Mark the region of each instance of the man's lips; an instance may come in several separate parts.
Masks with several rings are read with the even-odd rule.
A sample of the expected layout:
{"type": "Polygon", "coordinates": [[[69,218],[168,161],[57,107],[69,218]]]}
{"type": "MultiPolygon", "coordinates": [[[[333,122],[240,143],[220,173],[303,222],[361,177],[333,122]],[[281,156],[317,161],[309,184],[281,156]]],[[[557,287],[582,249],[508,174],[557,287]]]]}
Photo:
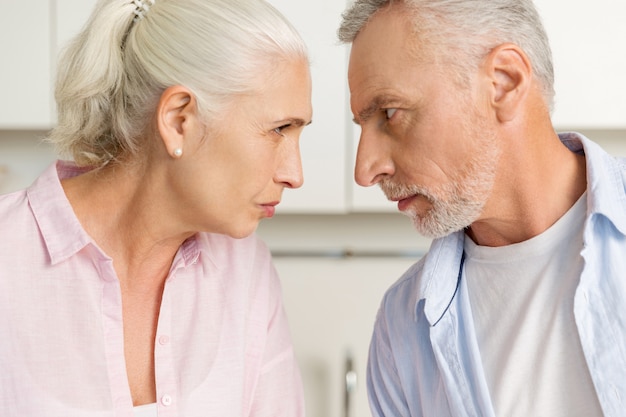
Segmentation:
{"type": "Polygon", "coordinates": [[[397,202],[397,206],[399,211],[403,211],[407,210],[417,196],[418,195],[410,195],[412,196],[404,197],[392,198],[391,200],[397,202]]]}

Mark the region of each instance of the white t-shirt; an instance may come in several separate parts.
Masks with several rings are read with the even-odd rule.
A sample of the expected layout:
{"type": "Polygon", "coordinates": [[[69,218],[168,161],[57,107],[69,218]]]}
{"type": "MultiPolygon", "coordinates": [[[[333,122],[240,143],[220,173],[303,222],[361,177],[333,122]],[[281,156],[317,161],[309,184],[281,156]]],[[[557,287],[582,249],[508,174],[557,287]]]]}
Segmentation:
{"type": "Polygon", "coordinates": [[[140,406],[135,406],[133,409],[133,417],[157,417],[157,407],[156,403],[150,403],[152,404],[148,404],[140,406]]]}
{"type": "Polygon", "coordinates": [[[483,367],[496,415],[510,417],[577,417],[602,416],[601,410],[584,357],[574,317],[574,296],[583,266],[583,260],[580,255],[583,245],[583,231],[586,209],[586,192],[567,213],[545,232],[525,242],[501,247],[486,247],[477,245],[466,236],[465,243],[466,260],[464,269],[483,367]]]}

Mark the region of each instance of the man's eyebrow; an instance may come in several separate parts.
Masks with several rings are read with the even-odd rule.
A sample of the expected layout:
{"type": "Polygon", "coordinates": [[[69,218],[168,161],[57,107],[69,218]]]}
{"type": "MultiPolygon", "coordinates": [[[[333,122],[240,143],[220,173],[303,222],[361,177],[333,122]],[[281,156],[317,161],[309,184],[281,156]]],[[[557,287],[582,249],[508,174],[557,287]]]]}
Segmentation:
{"type": "Polygon", "coordinates": [[[358,125],[368,120],[374,114],[380,109],[392,101],[391,97],[384,95],[374,97],[370,104],[365,108],[358,113],[354,119],[353,117],[353,122],[358,125]]]}

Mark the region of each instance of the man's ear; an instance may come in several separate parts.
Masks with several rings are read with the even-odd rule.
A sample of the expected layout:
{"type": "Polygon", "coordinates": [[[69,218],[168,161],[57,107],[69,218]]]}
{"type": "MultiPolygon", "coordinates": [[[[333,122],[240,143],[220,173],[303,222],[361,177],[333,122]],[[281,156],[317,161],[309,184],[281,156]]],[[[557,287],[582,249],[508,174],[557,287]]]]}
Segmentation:
{"type": "Polygon", "coordinates": [[[532,67],[528,58],[521,48],[514,44],[508,43],[497,46],[491,50],[484,61],[485,69],[491,82],[491,103],[500,122],[505,122],[513,120],[522,107],[531,87],[532,81],[532,67]]]}
{"type": "Polygon", "coordinates": [[[182,86],[178,85],[167,88],[162,94],[159,101],[156,114],[157,118],[157,125],[160,136],[163,141],[168,154],[175,158],[181,158],[185,143],[185,138],[193,133],[193,127],[197,114],[197,109],[195,97],[190,90],[182,86]]]}

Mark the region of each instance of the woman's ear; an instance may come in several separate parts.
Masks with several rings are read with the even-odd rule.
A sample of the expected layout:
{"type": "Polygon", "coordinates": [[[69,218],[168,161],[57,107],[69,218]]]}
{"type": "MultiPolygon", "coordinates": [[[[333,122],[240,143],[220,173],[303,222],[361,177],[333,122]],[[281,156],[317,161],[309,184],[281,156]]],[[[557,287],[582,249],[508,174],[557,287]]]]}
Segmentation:
{"type": "Polygon", "coordinates": [[[526,98],[531,87],[532,77],[532,69],[531,64],[528,58],[521,48],[514,44],[507,43],[498,46],[491,50],[484,62],[486,71],[491,82],[492,91],[491,96],[491,103],[496,111],[497,118],[501,122],[505,122],[513,120],[517,114],[523,107],[526,98]]]}
{"type": "Polygon", "coordinates": [[[195,120],[197,116],[197,109],[195,97],[190,90],[182,86],[178,85],[167,88],[162,94],[159,101],[157,109],[157,127],[168,154],[174,158],[178,158],[182,157],[185,143],[185,138],[192,134],[195,120]]]}

